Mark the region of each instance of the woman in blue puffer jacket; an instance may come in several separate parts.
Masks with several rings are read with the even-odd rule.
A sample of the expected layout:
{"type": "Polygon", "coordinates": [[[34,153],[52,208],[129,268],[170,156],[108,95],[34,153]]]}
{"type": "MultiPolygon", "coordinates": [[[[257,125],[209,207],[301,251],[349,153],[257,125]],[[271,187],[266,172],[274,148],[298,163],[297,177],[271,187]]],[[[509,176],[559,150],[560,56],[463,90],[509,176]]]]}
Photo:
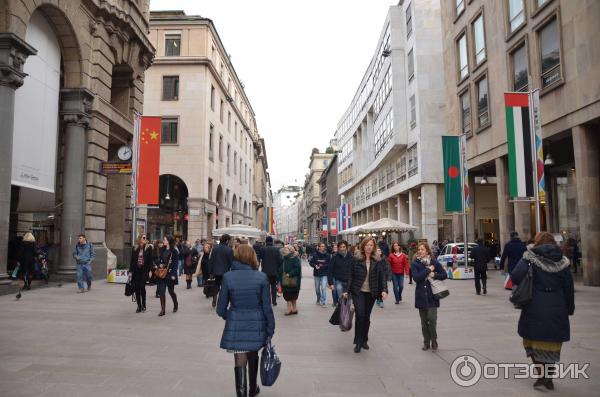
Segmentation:
{"type": "Polygon", "coordinates": [[[275,322],[271,305],[269,280],[264,273],[257,271],[258,265],[256,254],[253,248],[246,244],[241,244],[235,249],[234,256],[235,260],[232,265],[231,270],[224,274],[218,300],[217,309],[217,314],[226,321],[221,341],[220,347],[235,355],[235,383],[237,396],[255,396],[260,392],[257,385],[258,359],[258,352],[274,334],[275,322]],[[249,372],[249,380],[246,373],[249,372]]]}

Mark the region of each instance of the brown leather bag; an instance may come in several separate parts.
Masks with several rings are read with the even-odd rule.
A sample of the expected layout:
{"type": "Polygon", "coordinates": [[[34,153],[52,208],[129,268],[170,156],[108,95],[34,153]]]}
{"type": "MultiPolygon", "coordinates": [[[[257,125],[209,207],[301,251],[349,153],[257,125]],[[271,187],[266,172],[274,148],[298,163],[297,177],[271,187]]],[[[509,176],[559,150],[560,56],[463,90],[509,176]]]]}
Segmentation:
{"type": "Polygon", "coordinates": [[[167,276],[169,272],[169,268],[168,265],[170,264],[171,260],[172,254],[170,254],[168,259],[167,266],[157,268],[155,272],[156,277],[160,279],[165,279],[167,276]]]}

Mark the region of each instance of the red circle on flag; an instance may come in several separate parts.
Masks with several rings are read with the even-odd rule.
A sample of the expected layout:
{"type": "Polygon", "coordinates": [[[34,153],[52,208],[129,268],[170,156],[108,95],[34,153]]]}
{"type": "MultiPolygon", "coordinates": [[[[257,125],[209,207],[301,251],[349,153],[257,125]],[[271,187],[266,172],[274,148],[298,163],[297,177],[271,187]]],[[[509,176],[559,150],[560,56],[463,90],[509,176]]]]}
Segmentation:
{"type": "Polygon", "coordinates": [[[457,167],[455,166],[450,166],[448,170],[448,174],[450,177],[451,178],[455,178],[459,176],[459,171],[457,167]]]}

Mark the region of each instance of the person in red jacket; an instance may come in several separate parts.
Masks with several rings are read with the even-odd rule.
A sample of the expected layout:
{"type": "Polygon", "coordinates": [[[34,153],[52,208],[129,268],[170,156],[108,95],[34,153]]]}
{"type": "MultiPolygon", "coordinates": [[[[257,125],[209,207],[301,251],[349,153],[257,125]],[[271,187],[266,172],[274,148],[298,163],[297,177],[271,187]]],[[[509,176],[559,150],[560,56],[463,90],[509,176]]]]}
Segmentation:
{"type": "Polygon", "coordinates": [[[395,297],[395,304],[399,304],[402,299],[402,293],[404,280],[404,276],[409,274],[409,263],[407,255],[403,252],[401,247],[398,242],[393,242],[391,253],[388,258],[392,272],[393,289],[395,297]]]}

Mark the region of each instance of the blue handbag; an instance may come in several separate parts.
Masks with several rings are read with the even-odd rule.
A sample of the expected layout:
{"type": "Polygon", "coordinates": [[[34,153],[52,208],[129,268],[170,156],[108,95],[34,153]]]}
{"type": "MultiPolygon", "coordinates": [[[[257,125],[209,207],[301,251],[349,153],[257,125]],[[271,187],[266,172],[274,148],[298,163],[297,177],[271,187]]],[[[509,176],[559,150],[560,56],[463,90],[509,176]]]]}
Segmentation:
{"type": "Polygon", "coordinates": [[[261,356],[260,374],[261,382],[263,386],[272,386],[276,381],[279,375],[281,367],[281,362],[278,357],[276,353],[274,348],[271,343],[270,337],[262,351],[261,356]]]}

